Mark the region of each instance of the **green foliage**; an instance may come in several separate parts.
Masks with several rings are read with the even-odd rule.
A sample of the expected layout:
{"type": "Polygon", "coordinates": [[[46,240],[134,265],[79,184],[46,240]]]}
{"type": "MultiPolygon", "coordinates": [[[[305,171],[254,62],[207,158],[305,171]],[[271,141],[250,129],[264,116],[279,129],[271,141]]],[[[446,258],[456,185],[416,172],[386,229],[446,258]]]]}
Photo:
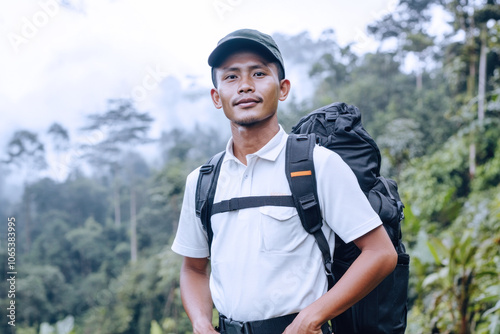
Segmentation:
{"type": "Polygon", "coordinates": [[[79,271],[84,274],[87,275],[98,269],[104,254],[109,250],[102,247],[104,244],[105,239],[102,233],[103,229],[93,218],[88,218],[83,227],[72,230],[65,235],[65,237],[68,241],[70,245],[70,251],[75,253],[76,257],[79,261],[80,266],[79,271]]]}
{"type": "MultiPolygon", "coordinates": [[[[420,131],[418,123],[411,119],[394,119],[387,124],[386,132],[379,137],[378,138],[377,144],[381,147],[384,154],[389,160],[390,167],[391,166],[403,167],[405,163],[411,159],[422,155],[423,148],[422,145],[424,134],[420,131]]],[[[399,170],[392,173],[389,172],[383,174],[399,174],[399,170]]]]}
{"type": "Polygon", "coordinates": [[[56,322],[58,318],[65,316],[71,302],[65,297],[69,291],[69,288],[62,272],[56,267],[48,265],[42,266],[32,265],[28,267],[22,266],[23,276],[16,281],[17,294],[16,292],[17,315],[20,323],[24,323],[30,325],[38,324],[45,321],[51,323],[56,322]]]}
{"type": "Polygon", "coordinates": [[[117,333],[127,333],[127,329],[131,318],[131,312],[124,305],[116,304],[109,306],[97,306],[89,310],[84,317],[85,321],[83,325],[82,333],[89,334],[94,333],[98,334],[117,333]]]}
{"type": "Polygon", "coordinates": [[[219,132],[214,128],[204,128],[197,124],[192,130],[188,131],[176,128],[168,132],[163,133],[160,140],[160,144],[162,151],[162,156],[165,162],[171,162],[177,160],[194,165],[195,167],[205,162],[208,157],[224,149],[225,139],[221,138],[219,132]]]}
{"type": "Polygon", "coordinates": [[[471,186],[474,191],[479,191],[487,189],[492,186],[500,185],[500,136],[498,133],[498,129],[500,125],[500,122],[496,121],[488,125],[486,129],[481,133],[478,152],[479,152],[477,157],[479,165],[477,169],[476,177],[473,181],[471,186]]]}
{"type": "MultiPolygon", "coordinates": [[[[494,307],[500,296],[500,289],[498,267],[500,263],[500,255],[498,251],[498,240],[486,234],[474,233],[472,229],[458,230],[448,233],[444,233],[439,237],[429,237],[428,246],[434,259],[434,263],[426,267],[425,274],[420,270],[416,272],[423,278],[420,291],[423,303],[417,307],[413,316],[430,320],[425,327],[429,332],[438,329],[443,332],[462,333],[467,333],[472,329],[487,328],[496,311],[494,307]]],[[[423,267],[420,263],[417,267],[423,267]]],[[[427,321],[421,321],[422,325],[427,321]]]]}
{"type": "Polygon", "coordinates": [[[468,157],[467,146],[463,138],[458,138],[454,137],[445,144],[443,149],[430,156],[419,159],[415,159],[407,169],[401,174],[402,184],[401,188],[403,197],[412,203],[411,205],[414,213],[418,213],[419,218],[429,222],[438,221],[441,227],[446,227],[457,215],[462,199],[468,190],[469,186],[467,165],[468,157]]]}
{"type": "Polygon", "coordinates": [[[34,328],[29,328],[17,327],[16,330],[16,334],[38,334],[38,331],[34,328]]]}
{"type": "Polygon", "coordinates": [[[167,330],[175,328],[178,333],[189,331],[190,325],[184,319],[185,315],[180,312],[182,308],[178,288],[178,274],[180,270],[181,258],[168,249],[166,249],[160,253],[137,263],[124,269],[120,276],[109,285],[109,290],[105,290],[105,294],[100,293],[97,297],[96,305],[87,312],[86,321],[84,325],[84,332],[109,333],[149,333],[152,321],[157,324],[153,326],[157,332],[160,328],[158,324],[162,322],[162,328],[167,330]]]}
{"type": "MultiPolygon", "coordinates": [[[[68,179],[63,183],[58,183],[51,179],[45,178],[31,185],[29,188],[33,201],[34,206],[39,214],[45,214],[55,209],[65,216],[65,220],[72,226],[82,226],[86,218],[93,216],[97,221],[104,222],[108,213],[109,200],[106,195],[105,186],[81,176],[72,179],[68,179]]],[[[34,228],[33,233],[40,233],[36,228],[43,229],[44,225],[40,225],[34,228]]],[[[44,219],[43,222],[50,220],[50,216],[48,219],[44,219]]]]}
{"type": "Polygon", "coordinates": [[[413,275],[410,293],[413,306],[409,319],[409,331],[417,333],[498,333],[498,323],[499,311],[496,305],[500,297],[500,270],[500,235],[497,228],[500,223],[499,187],[495,167],[500,159],[497,153],[499,137],[496,119],[487,119],[478,139],[479,153],[477,161],[478,172],[471,182],[468,173],[468,153],[469,131],[463,131],[450,139],[442,148],[432,155],[414,159],[402,174],[400,189],[404,189],[403,196],[411,205],[407,206],[407,226],[404,231],[409,237],[410,252],[413,256],[411,271],[413,275]]]}

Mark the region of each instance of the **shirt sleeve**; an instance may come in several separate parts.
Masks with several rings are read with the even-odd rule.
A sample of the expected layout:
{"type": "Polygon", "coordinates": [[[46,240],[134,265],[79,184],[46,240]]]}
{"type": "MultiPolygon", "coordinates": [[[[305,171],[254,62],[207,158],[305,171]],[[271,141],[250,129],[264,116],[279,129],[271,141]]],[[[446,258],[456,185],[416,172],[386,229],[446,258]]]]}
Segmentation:
{"type": "Polygon", "coordinates": [[[172,245],[172,250],[182,256],[196,258],[204,258],[209,256],[208,241],[207,235],[202,226],[201,220],[196,216],[195,205],[195,196],[197,181],[199,173],[199,168],[188,175],[184,195],[179,221],[178,227],[174,241],[172,245]]]}
{"type": "Polygon", "coordinates": [[[356,178],[352,170],[341,158],[338,154],[323,147],[317,146],[314,151],[315,170],[317,181],[317,187],[321,210],[323,218],[331,229],[346,243],[350,242],[362,236],[382,224],[381,220],[377,214],[372,208],[368,200],[362,191],[356,178]]]}

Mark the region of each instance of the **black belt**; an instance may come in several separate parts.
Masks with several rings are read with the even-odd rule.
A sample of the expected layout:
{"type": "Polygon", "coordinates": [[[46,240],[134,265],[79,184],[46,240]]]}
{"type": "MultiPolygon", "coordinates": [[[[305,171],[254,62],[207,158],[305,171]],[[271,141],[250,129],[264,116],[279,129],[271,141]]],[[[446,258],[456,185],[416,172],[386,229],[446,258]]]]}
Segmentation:
{"type": "MultiPolygon", "coordinates": [[[[228,318],[223,315],[219,315],[219,325],[221,334],[281,334],[297,315],[297,313],[283,316],[264,320],[245,322],[236,321],[228,318]]],[[[321,327],[323,334],[327,334],[332,333],[327,322],[321,327]]]]}

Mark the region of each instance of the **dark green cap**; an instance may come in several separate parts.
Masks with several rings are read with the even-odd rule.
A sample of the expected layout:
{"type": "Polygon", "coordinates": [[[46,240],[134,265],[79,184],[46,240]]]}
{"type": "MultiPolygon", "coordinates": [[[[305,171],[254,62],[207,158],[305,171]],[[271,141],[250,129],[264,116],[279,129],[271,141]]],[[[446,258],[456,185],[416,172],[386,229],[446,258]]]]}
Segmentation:
{"type": "MultiPolygon", "coordinates": [[[[229,55],[236,51],[243,49],[255,50],[258,53],[263,55],[267,59],[276,60],[281,67],[283,74],[285,73],[283,59],[280,51],[276,43],[271,36],[252,29],[242,29],[233,32],[224,37],[218,42],[217,47],[213,50],[208,59],[208,64],[213,68],[220,66],[229,55]]],[[[212,76],[214,75],[214,71],[212,69],[212,76]]],[[[214,85],[215,81],[213,77],[214,85]]]]}

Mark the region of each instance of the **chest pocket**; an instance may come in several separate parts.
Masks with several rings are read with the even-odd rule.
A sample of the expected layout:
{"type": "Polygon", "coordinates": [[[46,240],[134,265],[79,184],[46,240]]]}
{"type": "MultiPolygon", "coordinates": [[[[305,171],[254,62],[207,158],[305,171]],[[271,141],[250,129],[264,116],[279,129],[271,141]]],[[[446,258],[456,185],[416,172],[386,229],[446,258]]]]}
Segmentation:
{"type": "Polygon", "coordinates": [[[265,206],[259,208],[260,214],[260,224],[261,250],[265,252],[288,253],[296,249],[308,236],[301,224],[297,211],[294,207],[287,207],[265,206]]]}

